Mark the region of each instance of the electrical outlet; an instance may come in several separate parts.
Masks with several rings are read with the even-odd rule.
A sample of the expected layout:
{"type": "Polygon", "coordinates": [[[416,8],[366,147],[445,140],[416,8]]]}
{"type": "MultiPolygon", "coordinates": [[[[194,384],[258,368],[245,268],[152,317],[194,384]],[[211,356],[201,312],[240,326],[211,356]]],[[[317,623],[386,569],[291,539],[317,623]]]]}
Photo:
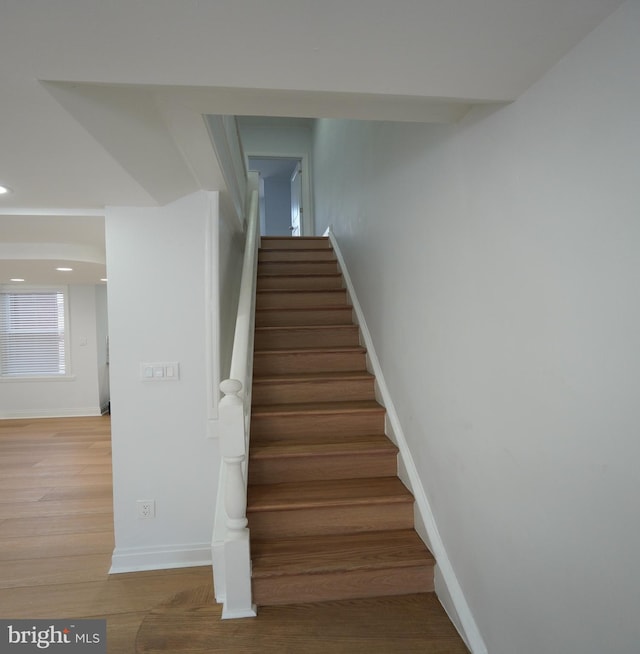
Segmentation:
{"type": "Polygon", "coordinates": [[[155,500],[138,500],[137,502],[138,516],[145,519],[155,518],[155,500]]]}

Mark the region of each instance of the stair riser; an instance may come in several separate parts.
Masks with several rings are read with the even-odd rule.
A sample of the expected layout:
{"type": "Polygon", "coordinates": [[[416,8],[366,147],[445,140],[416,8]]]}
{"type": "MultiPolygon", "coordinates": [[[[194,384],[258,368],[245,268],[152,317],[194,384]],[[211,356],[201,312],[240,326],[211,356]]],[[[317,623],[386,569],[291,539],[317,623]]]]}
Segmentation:
{"type": "Polygon", "coordinates": [[[303,382],[285,382],[271,381],[267,383],[261,383],[255,377],[252,392],[253,405],[322,402],[368,400],[375,399],[373,377],[364,379],[303,382]]]}
{"type": "Polygon", "coordinates": [[[274,353],[256,352],[254,356],[254,376],[258,377],[273,374],[305,372],[366,371],[366,356],[364,352],[355,352],[334,352],[324,353],[320,352],[274,353]]]}
{"type": "Polygon", "coordinates": [[[336,261],[325,261],[309,262],[299,261],[297,262],[265,262],[260,264],[258,268],[258,275],[293,275],[316,274],[331,274],[340,272],[336,261]]]}
{"type": "Polygon", "coordinates": [[[292,309],[266,309],[256,311],[256,327],[283,326],[325,325],[348,324],[352,324],[352,310],[348,307],[337,307],[333,309],[304,309],[300,310],[292,309]]]}
{"type": "Polygon", "coordinates": [[[270,458],[266,459],[251,459],[249,467],[249,484],[269,484],[317,480],[331,480],[355,478],[390,477],[397,475],[397,456],[394,451],[381,453],[344,455],[270,458]]]}
{"type": "Polygon", "coordinates": [[[271,442],[295,439],[304,439],[305,435],[314,436],[321,436],[326,435],[328,439],[343,435],[362,435],[383,433],[384,427],[384,412],[372,412],[371,413],[337,414],[306,416],[257,416],[252,419],[251,428],[251,438],[258,442],[271,442]]]}
{"type": "Polygon", "coordinates": [[[332,289],[342,288],[342,276],[338,274],[328,275],[292,276],[265,275],[258,277],[257,290],[283,289],[292,290],[309,290],[332,289]]]}
{"type": "Polygon", "coordinates": [[[320,329],[289,328],[260,330],[255,331],[255,350],[265,350],[283,348],[316,347],[359,346],[359,331],[355,325],[342,325],[340,326],[325,326],[320,329]]]}
{"type": "Polygon", "coordinates": [[[262,250],[275,249],[331,249],[331,245],[329,239],[325,237],[314,238],[296,237],[295,238],[289,237],[278,238],[262,237],[260,247],[262,250]]]}
{"type": "Polygon", "coordinates": [[[352,533],[390,529],[406,529],[413,528],[413,502],[394,502],[388,503],[335,507],[326,507],[298,510],[280,510],[252,512],[248,509],[249,526],[252,538],[277,538],[352,533]]]}
{"type": "Polygon", "coordinates": [[[275,605],[304,602],[315,602],[419,593],[434,591],[434,575],[432,566],[414,566],[414,567],[348,571],[308,575],[289,575],[278,577],[252,580],[253,600],[259,605],[275,605]]]}
{"type": "Polygon", "coordinates": [[[302,252],[293,249],[277,250],[270,249],[266,250],[261,249],[258,254],[258,263],[267,262],[302,261],[335,261],[336,258],[334,252],[330,249],[306,249],[302,252]]]}
{"type": "Polygon", "coordinates": [[[337,289],[332,291],[315,291],[311,292],[305,291],[277,292],[279,291],[259,292],[256,298],[256,307],[259,309],[270,308],[294,308],[328,306],[345,306],[347,303],[347,297],[346,290],[337,289]]]}

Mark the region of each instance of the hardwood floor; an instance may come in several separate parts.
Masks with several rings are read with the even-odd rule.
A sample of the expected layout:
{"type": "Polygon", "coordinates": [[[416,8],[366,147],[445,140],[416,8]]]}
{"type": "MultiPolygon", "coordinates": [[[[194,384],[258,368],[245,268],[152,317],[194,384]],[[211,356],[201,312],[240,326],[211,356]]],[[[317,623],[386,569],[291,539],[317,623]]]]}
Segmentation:
{"type": "Polygon", "coordinates": [[[213,600],[210,567],[108,575],[113,544],[112,490],[110,452],[110,419],[104,417],[0,421],[0,618],[107,618],[108,654],[237,652],[380,653],[464,654],[468,651],[433,594],[262,608],[257,619],[237,621],[220,621],[221,608],[213,600]]]}
{"type": "Polygon", "coordinates": [[[280,606],[261,607],[257,618],[220,621],[221,608],[213,603],[210,587],[202,587],[181,594],[150,612],[140,628],[137,646],[140,654],[264,654],[468,654],[466,647],[452,626],[434,594],[424,593],[399,597],[385,597],[280,606]]]}
{"type": "Polygon", "coordinates": [[[81,618],[98,617],[107,619],[109,654],[129,654],[135,652],[135,638],[142,620],[152,608],[186,589],[210,583],[211,570],[207,567],[108,576],[114,543],[113,534],[110,422],[107,416],[99,418],[77,418],[0,421],[0,618],[81,618]]]}

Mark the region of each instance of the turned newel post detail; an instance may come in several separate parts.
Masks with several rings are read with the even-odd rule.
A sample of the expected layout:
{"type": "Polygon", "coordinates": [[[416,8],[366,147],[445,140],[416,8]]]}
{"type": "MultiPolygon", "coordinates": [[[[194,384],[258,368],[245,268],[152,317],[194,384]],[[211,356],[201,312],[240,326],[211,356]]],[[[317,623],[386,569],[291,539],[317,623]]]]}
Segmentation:
{"type": "Polygon", "coordinates": [[[228,529],[228,538],[236,540],[243,537],[243,533],[248,523],[246,516],[246,497],[242,465],[245,459],[244,455],[237,457],[224,457],[224,461],[227,468],[227,485],[225,501],[225,509],[227,516],[226,524],[228,529]]]}
{"type": "Polygon", "coordinates": [[[246,511],[246,493],[242,467],[246,457],[245,444],[244,402],[240,394],[242,390],[242,383],[234,379],[228,379],[221,382],[220,388],[224,395],[220,402],[220,420],[222,429],[221,452],[226,469],[225,510],[227,515],[226,525],[230,531],[229,536],[237,539],[237,532],[242,530],[247,526],[246,511]]]}
{"type": "Polygon", "coordinates": [[[226,599],[222,617],[241,617],[255,614],[255,607],[251,602],[251,570],[248,523],[246,515],[247,496],[243,469],[246,458],[246,449],[244,403],[241,393],[243,389],[242,383],[234,379],[226,379],[219,385],[224,397],[220,400],[219,413],[221,432],[221,453],[225,468],[224,503],[226,518],[227,536],[224,547],[225,555],[226,599]]]}

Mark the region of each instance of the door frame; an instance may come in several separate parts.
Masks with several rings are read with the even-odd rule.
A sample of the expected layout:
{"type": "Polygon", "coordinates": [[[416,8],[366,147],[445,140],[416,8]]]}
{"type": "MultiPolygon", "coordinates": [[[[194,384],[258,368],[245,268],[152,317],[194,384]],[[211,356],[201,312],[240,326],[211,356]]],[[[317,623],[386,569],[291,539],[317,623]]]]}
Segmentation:
{"type": "Polygon", "coordinates": [[[298,159],[291,175],[290,187],[291,199],[291,228],[292,236],[302,236],[302,222],[304,218],[304,203],[302,195],[302,161],[298,159]],[[294,214],[297,213],[297,229],[298,233],[294,235],[294,214]],[[294,201],[294,189],[296,190],[295,197],[297,204],[294,201]],[[297,212],[293,210],[297,208],[297,212]]]}
{"type": "Polygon", "coordinates": [[[297,159],[301,161],[302,171],[302,200],[303,212],[301,224],[301,236],[313,236],[315,233],[315,227],[312,197],[312,192],[309,157],[309,153],[293,152],[289,152],[257,151],[252,150],[244,152],[247,171],[249,167],[249,158],[274,159],[297,159]]]}

